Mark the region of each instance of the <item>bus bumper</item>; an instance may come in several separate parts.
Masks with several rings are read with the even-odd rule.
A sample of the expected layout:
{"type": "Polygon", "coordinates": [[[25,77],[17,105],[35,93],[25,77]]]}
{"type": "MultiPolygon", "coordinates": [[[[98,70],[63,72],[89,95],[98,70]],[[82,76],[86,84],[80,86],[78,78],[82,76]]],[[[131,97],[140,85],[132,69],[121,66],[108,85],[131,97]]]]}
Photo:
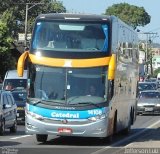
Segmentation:
{"type": "Polygon", "coordinates": [[[26,118],[26,133],[29,134],[47,134],[61,136],[72,136],[91,137],[106,137],[108,136],[107,131],[108,126],[108,122],[107,118],[96,120],[98,121],[89,121],[88,119],[80,121],[74,121],[60,120],[59,121],[53,120],[38,120],[34,118],[29,115],[27,115],[26,118]]]}

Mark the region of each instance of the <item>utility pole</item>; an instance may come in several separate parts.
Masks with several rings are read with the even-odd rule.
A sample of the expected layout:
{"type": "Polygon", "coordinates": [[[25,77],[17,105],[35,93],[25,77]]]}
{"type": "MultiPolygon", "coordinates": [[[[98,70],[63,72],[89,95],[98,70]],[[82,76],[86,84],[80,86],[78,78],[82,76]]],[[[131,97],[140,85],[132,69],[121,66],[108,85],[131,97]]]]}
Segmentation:
{"type": "Polygon", "coordinates": [[[28,23],[28,3],[26,3],[26,7],[25,16],[25,39],[24,46],[27,47],[27,32],[28,28],[27,23],[28,25],[27,21],[28,23]]]}
{"type": "Polygon", "coordinates": [[[25,40],[24,44],[26,48],[27,46],[27,39],[28,25],[28,11],[32,8],[37,5],[41,5],[45,3],[25,3],[26,7],[25,16],[25,40]],[[30,7],[28,6],[31,5],[30,7]]]}
{"type": "MultiPolygon", "coordinates": [[[[146,57],[145,55],[146,68],[146,72],[148,75],[149,71],[148,63],[149,61],[149,54],[150,56],[149,52],[148,48],[149,48],[150,43],[147,43],[152,41],[150,39],[153,37],[157,36],[157,33],[149,32],[145,32],[143,33],[139,33],[142,34],[146,35],[146,43],[145,47],[146,45],[145,49],[146,57]]],[[[151,69],[152,71],[152,67],[151,65],[151,69]]],[[[150,57],[152,58],[152,56],[150,57]]],[[[150,60],[152,61],[152,59],[150,60]]],[[[151,63],[152,66],[152,62],[151,63]]]]}

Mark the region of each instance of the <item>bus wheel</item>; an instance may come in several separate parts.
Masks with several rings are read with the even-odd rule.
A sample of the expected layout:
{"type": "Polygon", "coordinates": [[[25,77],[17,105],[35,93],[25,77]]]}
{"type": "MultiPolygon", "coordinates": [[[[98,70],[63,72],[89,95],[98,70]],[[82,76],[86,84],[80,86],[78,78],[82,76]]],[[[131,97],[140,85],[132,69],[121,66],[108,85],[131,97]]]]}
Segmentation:
{"type": "Polygon", "coordinates": [[[113,142],[113,135],[109,135],[111,136],[106,137],[105,141],[106,139],[106,142],[111,143],[113,142]]]}
{"type": "Polygon", "coordinates": [[[100,138],[100,139],[102,143],[106,143],[111,144],[113,141],[113,135],[111,135],[106,137],[100,138]]]}
{"type": "Polygon", "coordinates": [[[0,135],[4,135],[5,129],[5,120],[2,120],[1,122],[0,131],[0,135]]]}
{"type": "Polygon", "coordinates": [[[130,117],[127,128],[124,129],[123,132],[124,135],[128,135],[130,133],[131,127],[131,117],[130,117]]]}
{"type": "Polygon", "coordinates": [[[48,137],[48,135],[46,134],[36,134],[36,138],[38,142],[46,142],[48,137]]]}

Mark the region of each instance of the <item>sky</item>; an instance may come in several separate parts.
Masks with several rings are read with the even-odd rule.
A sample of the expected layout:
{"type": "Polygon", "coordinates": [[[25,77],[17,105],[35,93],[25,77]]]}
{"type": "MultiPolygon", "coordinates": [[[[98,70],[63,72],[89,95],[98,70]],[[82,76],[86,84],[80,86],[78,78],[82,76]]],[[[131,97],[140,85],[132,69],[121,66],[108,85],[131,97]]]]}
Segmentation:
{"type": "MultiPolygon", "coordinates": [[[[141,7],[144,7],[145,11],[151,16],[151,20],[149,24],[148,24],[143,27],[138,27],[138,28],[140,31],[140,33],[153,33],[153,34],[150,35],[151,38],[154,43],[160,43],[160,11],[159,13],[160,7],[160,0],[61,0],[63,4],[67,10],[67,12],[80,13],[99,14],[103,14],[108,7],[113,5],[114,4],[124,3],[124,2],[129,4],[141,7]],[[154,33],[157,33],[157,35],[155,34],[154,33]]],[[[139,35],[140,39],[146,39],[146,34],[141,34],[139,35]]]]}

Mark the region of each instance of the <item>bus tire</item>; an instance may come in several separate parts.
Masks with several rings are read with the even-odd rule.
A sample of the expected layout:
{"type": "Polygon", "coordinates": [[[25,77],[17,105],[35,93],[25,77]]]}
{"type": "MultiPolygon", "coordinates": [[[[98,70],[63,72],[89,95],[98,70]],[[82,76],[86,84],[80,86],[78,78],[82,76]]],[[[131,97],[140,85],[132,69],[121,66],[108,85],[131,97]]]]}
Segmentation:
{"type": "Polygon", "coordinates": [[[105,139],[107,143],[112,143],[113,141],[113,134],[107,137],[105,138],[107,139],[105,139]]]}
{"type": "Polygon", "coordinates": [[[128,124],[127,128],[125,128],[122,132],[124,135],[128,135],[130,133],[131,129],[131,117],[130,115],[128,124]]]}
{"type": "Polygon", "coordinates": [[[104,138],[105,142],[110,143],[114,142],[113,141],[114,134],[118,133],[117,132],[117,110],[115,113],[113,127],[113,133],[110,135],[104,138]]]}
{"type": "Polygon", "coordinates": [[[102,143],[107,143],[111,144],[113,141],[113,135],[111,135],[106,137],[100,138],[100,139],[102,143]]]}
{"type": "Polygon", "coordinates": [[[136,114],[134,109],[133,107],[132,114],[132,118],[131,125],[133,125],[135,120],[136,120],[136,114]]]}
{"type": "Polygon", "coordinates": [[[46,134],[36,134],[36,138],[38,142],[46,142],[48,137],[48,135],[46,134]]]}
{"type": "Polygon", "coordinates": [[[0,134],[0,135],[4,135],[5,129],[5,120],[3,118],[1,121],[0,134]]]}
{"type": "Polygon", "coordinates": [[[115,135],[117,132],[117,110],[116,110],[114,119],[113,132],[115,135]]]}

